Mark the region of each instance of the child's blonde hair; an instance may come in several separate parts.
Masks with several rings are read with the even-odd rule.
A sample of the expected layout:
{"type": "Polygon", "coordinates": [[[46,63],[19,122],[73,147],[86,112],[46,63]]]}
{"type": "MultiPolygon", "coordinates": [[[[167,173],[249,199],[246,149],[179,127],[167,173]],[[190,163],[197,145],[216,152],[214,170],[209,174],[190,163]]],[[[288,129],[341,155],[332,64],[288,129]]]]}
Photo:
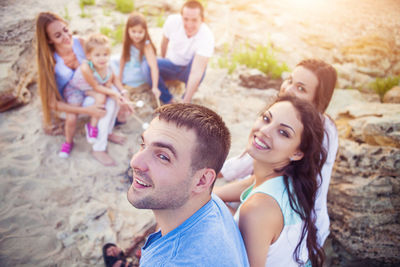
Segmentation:
{"type": "Polygon", "coordinates": [[[95,47],[103,45],[107,47],[109,53],[110,51],[111,53],[111,48],[110,43],[108,37],[100,33],[93,33],[95,34],[91,34],[88,39],[85,43],[85,51],[86,55],[90,54],[95,47]]]}

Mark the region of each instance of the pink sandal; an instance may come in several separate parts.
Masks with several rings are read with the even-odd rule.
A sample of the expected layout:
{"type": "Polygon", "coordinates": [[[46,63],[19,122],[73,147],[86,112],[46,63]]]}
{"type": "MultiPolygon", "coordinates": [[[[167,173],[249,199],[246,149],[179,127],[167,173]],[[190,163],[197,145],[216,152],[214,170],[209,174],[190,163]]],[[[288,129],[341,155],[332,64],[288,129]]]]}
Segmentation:
{"type": "Polygon", "coordinates": [[[61,150],[58,155],[59,155],[60,158],[68,158],[72,149],[73,145],[73,143],[64,142],[62,145],[61,150]]]}

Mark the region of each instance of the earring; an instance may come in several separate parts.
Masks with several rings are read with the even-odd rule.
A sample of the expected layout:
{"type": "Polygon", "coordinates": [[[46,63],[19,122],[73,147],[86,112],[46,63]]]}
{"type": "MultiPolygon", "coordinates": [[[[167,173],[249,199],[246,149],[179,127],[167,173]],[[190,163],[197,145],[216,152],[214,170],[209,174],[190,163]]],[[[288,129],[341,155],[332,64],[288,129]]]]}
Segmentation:
{"type": "Polygon", "coordinates": [[[291,157],[289,157],[289,159],[291,162],[295,160],[291,157]]]}

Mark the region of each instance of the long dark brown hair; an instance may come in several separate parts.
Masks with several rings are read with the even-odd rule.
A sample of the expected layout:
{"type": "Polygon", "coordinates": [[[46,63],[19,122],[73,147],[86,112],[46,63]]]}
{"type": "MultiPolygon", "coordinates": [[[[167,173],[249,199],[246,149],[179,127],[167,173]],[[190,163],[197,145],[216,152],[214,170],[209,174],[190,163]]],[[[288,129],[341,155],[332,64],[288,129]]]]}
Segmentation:
{"type": "Polygon", "coordinates": [[[304,239],[307,235],[306,242],[309,256],[312,266],[322,266],[325,255],[323,250],[317,242],[317,230],[315,224],[315,213],[314,206],[317,192],[319,185],[317,176],[320,175],[322,167],[327,157],[327,153],[323,145],[324,130],[322,116],[310,102],[300,99],[292,95],[285,95],[279,97],[275,102],[289,101],[296,110],[303,126],[303,130],[299,150],[304,154],[302,159],[297,161],[292,161],[286,166],[279,170],[274,170],[278,172],[283,172],[285,186],[289,196],[290,207],[300,216],[304,223],[300,240],[293,255],[299,264],[305,264],[300,261],[299,256],[299,250],[304,239]]]}
{"type": "Polygon", "coordinates": [[[124,35],[123,48],[121,58],[126,62],[130,61],[130,46],[132,45],[132,41],[129,36],[129,28],[137,25],[141,25],[145,31],[145,35],[143,39],[139,44],[139,47],[136,47],[140,50],[139,60],[142,61],[144,53],[144,49],[146,42],[149,42],[153,49],[155,54],[156,54],[156,49],[152,41],[148,32],[148,29],[146,20],[144,16],[140,13],[136,12],[132,12],[129,16],[125,27],[124,35]]]}

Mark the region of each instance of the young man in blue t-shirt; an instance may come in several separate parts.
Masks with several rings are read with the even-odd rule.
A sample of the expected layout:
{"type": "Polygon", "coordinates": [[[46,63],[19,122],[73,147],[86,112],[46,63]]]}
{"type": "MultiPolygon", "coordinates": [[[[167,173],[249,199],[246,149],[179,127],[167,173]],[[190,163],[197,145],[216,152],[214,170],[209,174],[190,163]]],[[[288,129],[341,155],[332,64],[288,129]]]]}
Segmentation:
{"type": "Polygon", "coordinates": [[[133,182],[127,194],[129,202],[138,209],[152,209],[160,230],[150,235],[142,249],[140,266],[249,266],[243,240],[231,214],[223,202],[215,195],[211,193],[217,174],[221,168],[230,148],[230,133],[219,115],[209,109],[199,105],[191,104],[172,104],[160,107],[155,112],[156,116],[142,135],[142,142],[140,150],[134,155],[131,161],[131,166],[133,170],[133,182]]]}

